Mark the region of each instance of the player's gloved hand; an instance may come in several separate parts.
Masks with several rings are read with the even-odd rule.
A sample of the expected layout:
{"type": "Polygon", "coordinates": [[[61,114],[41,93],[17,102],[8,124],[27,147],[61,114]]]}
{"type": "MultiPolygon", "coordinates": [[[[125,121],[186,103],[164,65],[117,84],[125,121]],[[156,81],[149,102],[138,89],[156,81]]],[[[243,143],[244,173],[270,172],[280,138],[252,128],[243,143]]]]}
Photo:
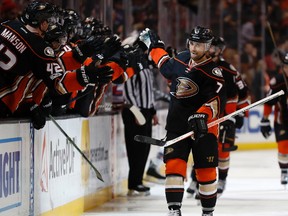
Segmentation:
{"type": "Polygon", "coordinates": [[[113,33],[112,32],[109,26],[99,26],[99,27],[94,29],[94,31],[93,31],[95,35],[102,36],[109,36],[113,33]]]}
{"type": "Polygon", "coordinates": [[[235,118],[236,122],[235,120],[235,126],[237,129],[241,129],[244,123],[244,113],[241,113],[235,116],[235,118]]]}
{"type": "Polygon", "coordinates": [[[85,39],[78,44],[72,49],[73,57],[78,61],[82,63],[86,60],[87,57],[91,57],[94,53],[97,53],[101,51],[103,46],[104,40],[105,39],[104,37],[96,36],[90,36],[89,38],[85,39]]]}
{"type": "Polygon", "coordinates": [[[46,117],[51,113],[52,109],[52,101],[49,96],[45,96],[42,101],[40,105],[34,104],[34,105],[30,107],[31,117],[31,121],[33,125],[34,128],[38,130],[44,127],[46,123],[46,117]]]}
{"type": "Polygon", "coordinates": [[[111,57],[118,52],[121,48],[121,41],[119,36],[118,35],[114,35],[111,37],[106,37],[106,38],[101,49],[93,56],[93,59],[104,60],[106,60],[111,57]]]}
{"type": "Polygon", "coordinates": [[[267,139],[271,134],[272,133],[272,129],[270,124],[270,120],[268,119],[262,118],[260,124],[260,128],[261,132],[264,137],[265,138],[267,139]]]}
{"type": "Polygon", "coordinates": [[[156,48],[160,48],[165,49],[165,45],[163,41],[160,38],[157,33],[152,30],[151,30],[148,32],[150,39],[151,42],[150,49],[156,48]]]}
{"type": "Polygon", "coordinates": [[[235,120],[236,122],[235,118],[231,117],[232,118],[228,119],[225,121],[221,123],[220,124],[220,130],[226,130],[226,131],[228,130],[235,129],[235,120]]]}
{"type": "Polygon", "coordinates": [[[138,73],[145,68],[148,68],[148,57],[147,55],[143,53],[142,49],[136,49],[128,45],[126,45],[123,47],[125,52],[127,56],[128,62],[128,67],[132,67],[134,69],[135,73],[138,73]]]}
{"type": "Polygon", "coordinates": [[[188,130],[194,132],[194,140],[197,142],[199,139],[200,138],[208,133],[208,128],[207,123],[208,115],[203,113],[194,113],[196,114],[192,114],[188,119],[188,130]]]}
{"type": "Polygon", "coordinates": [[[151,44],[151,40],[149,34],[150,29],[148,28],[146,28],[146,29],[142,31],[139,35],[139,37],[138,37],[140,42],[142,42],[142,44],[146,46],[147,49],[150,49],[151,44]]]}
{"type": "Polygon", "coordinates": [[[107,66],[96,66],[97,61],[93,61],[87,66],[82,66],[81,68],[76,70],[77,75],[77,79],[79,83],[83,86],[85,86],[90,83],[103,83],[101,84],[109,83],[112,79],[113,71],[111,67],[107,66]]]}

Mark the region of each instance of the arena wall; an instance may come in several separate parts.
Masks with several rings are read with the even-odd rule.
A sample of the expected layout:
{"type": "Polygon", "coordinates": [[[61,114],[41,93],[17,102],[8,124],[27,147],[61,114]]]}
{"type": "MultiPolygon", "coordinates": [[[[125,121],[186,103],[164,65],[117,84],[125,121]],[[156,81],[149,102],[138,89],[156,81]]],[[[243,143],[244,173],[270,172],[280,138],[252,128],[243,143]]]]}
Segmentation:
{"type": "MultiPolygon", "coordinates": [[[[126,193],[128,166],[123,131],[123,125],[120,113],[113,115],[102,115],[89,118],[76,117],[63,119],[56,119],[58,123],[90,160],[103,176],[104,182],[98,180],[93,170],[55,125],[52,121],[48,121],[45,127],[40,130],[34,130],[26,120],[14,121],[2,121],[0,125],[0,215],[29,216],[37,215],[50,216],[79,216],[85,211],[100,205],[116,196],[126,193]]],[[[241,131],[237,131],[237,144],[240,150],[271,148],[277,147],[272,135],[267,141],[261,136],[259,125],[263,108],[260,106],[250,111],[250,116],[241,131]]],[[[163,138],[165,134],[165,121],[167,110],[162,110],[158,112],[161,124],[153,128],[153,138],[163,138]]],[[[150,158],[157,152],[158,147],[152,146],[150,158]]]]}

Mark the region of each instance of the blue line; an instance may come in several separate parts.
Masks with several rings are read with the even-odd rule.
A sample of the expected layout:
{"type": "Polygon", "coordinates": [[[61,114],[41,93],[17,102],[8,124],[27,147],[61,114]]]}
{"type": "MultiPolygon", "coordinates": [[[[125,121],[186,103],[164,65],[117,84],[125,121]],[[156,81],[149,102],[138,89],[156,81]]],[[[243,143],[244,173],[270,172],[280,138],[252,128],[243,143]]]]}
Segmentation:
{"type": "Polygon", "coordinates": [[[14,204],[13,204],[9,206],[7,206],[3,208],[0,209],[0,212],[6,211],[10,209],[15,208],[19,206],[21,206],[21,202],[19,202],[14,204]]]}
{"type": "Polygon", "coordinates": [[[14,138],[0,139],[0,144],[3,143],[1,144],[11,142],[22,141],[22,137],[14,137],[14,138]]]}

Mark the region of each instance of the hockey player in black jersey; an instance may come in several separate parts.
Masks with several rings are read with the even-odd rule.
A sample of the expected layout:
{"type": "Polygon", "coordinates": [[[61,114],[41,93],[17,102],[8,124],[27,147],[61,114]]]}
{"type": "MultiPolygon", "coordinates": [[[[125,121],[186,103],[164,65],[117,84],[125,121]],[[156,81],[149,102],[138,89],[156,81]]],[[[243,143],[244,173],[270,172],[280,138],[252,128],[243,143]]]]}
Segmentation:
{"type": "MultiPolygon", "coordinates": [[[[222,114],[222,116],[230,114],[236,111],[238,107],[242,108],[250,104],[250,97],[247,85],[241,77],[240,73],[236,69],[235,67],[226,61],[223,57],[223,52],[225,48],[225,40],[221,37],[214,36],[209,52],[209,55],[212,57],[213,61],[217,63],[219,68],[222,70],[222,73],[225,80],[226,88],[226,102],[224,111],[222,114]]],[[[226,180],[230,164],[230,151],[238,150],[235,144],[235,140],[236,128],[241,128],[242,124],[241,125],[235,120],[243,117],[242,116],[235,118],[231,118],[223,122],[219,125],[220,127],[218,142],[218,155],[219,159],[218,170],[218,184],[217,189],[218,197],[222,194],[225,188],[226,184],[226,180]]],[[[191,175],[192,180],[189,187],[188,186],[187,192],[192,195],[196,194],[197,190],[197,184],[196,179],[195,172],[196,171],[192,170],[191,175]]]]}
{"type": "Polygon", "coordinates": [[[20,20],[9,21],[1,24],[0,29],[0,85],[1,89],[0,96],[0,109],[4,112],[0,112],[2,117],[8,116],[15,111],[23,98],[25,98],[25,94],[30,87],[28,76],[32,73],[35,78],[43,81],[48,88],[58,94],[64,94],[73,91],[82,89],[89,83],[97,83],[102,80],[109,81],[112,77],[113,70],[109,66],[101,67],[95,66],[95,62],[76,70],[76,73],[65,72],[62,67],[58,64],[56,57],[52,48],[44,41],[43,37],[47,29],[49,24],[53,19],[57,10],[53,4],[34,1],[28,4],[27,8],[24,10],[20,20]],[[16,95],[15,90],[19,90],[16,95]]]}
{"type": "Polygon", "coordinates": [[[277,144],[277,149],[278,153],[277,158],[279,167],[281,171],[281,183],[284,187],[288,187],[288,112],[287,93],[288,95],[287,89],[288,69],[288,53],[280,53],[279,51],[280,58],[283,64],[280,73],[271,78],[269,85],[270,89],[267,93],[267,96],[271,95],[276,92],[280,90],[284,90],[285,94],[278,98],[270,101],[264,104],[263,115],[260,124],[261,132],[263,136],[267,139],[272,133],[272,129],[269,117],[273,110],[274,112],[274,131],[277,144]]]}
{"type": "Polygon", "coordinates": [[[192,150],[196,175],[199,185],[199,193],[201,201],[203,216],[212,216],[217,198],[217,176],[218,156],[217,147],[218,125],[208,128],[206,124],[218,119],[223,110],[226,98],[225,82],[221,71],[207,54],[209,50],[213,37],[211,30],[203,27],[197,26],[192,31],[187,40],[187,50],[178,54],[175,58],[170,58],[164,48],[164,44],[156,33],[148,29],[144,30],[140,35],[139,38],[147,47],[150,56],[159,68],[162,75],[169,80],[171,80],[171,100],[167,117],[166,128],[167,131],[166,140],[171,140],[189,131],[194,131],[194,137],[185,139],[165,148],[164,153],[164,161],[166,164],[166,181],[165,186],[166,198],[169,210],[168,216],[177,216],[181,215],[181,209],[184,190],[184,181],[186,174],[188,156],[192,150]]]}

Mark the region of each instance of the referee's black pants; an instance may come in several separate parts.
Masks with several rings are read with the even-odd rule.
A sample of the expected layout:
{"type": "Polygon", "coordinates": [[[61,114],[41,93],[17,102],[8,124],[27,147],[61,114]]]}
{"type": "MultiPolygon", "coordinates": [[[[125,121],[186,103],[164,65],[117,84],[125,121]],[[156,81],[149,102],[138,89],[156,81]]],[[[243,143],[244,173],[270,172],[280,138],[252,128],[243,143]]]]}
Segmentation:
{"type": "Polygon", "coordinates": [[[140,126],[137,124],[134,116],[128,108],[124,108],[122,111],[122,117],[124,125],[124,132],[127,154],[129,167],[128,182],[128,189],[132,189],[139,185],[144,184],[142,182],[146,164],[150,150],[150,144],[141,143],[134,141],[134,136],[139,135],[152,136],[152,117],[153,119],[152,113],[150,109],[140,109],[146,120],[146,122],[144,125],[140,126]]]}

